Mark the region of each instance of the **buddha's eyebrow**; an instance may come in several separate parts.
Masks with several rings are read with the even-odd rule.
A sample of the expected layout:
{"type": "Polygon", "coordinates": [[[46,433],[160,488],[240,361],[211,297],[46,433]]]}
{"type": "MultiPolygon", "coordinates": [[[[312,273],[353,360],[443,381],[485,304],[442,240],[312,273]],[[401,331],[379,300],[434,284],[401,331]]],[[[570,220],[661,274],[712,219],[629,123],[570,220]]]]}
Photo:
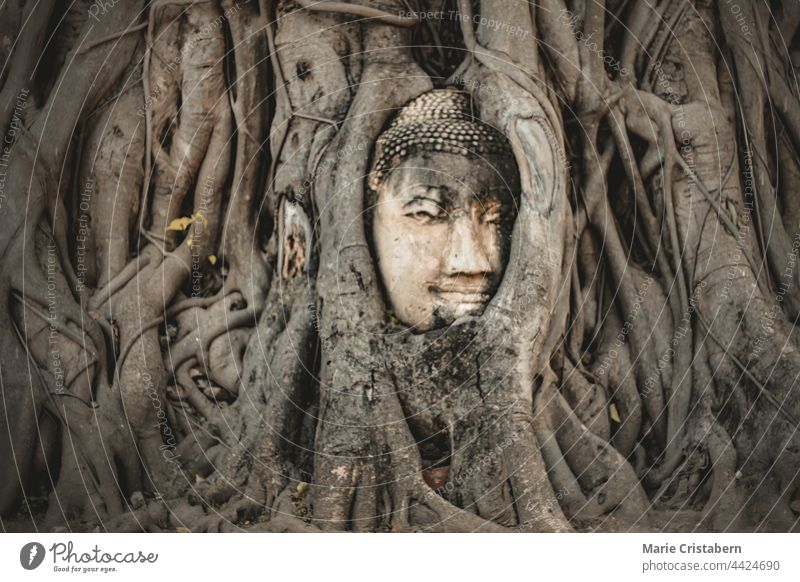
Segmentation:
{"type": "Polygon", "coordinates": [[[443,201],[443,195],[441,190],[439,187],[430,186],[426,187],[422,187],[411,190],[406,197],[405,206],[423,202],[432,202],[438,205],[441,205],[443,201]]]}
{"type": "Polygon", "coordinates": [[[496,200],[502,202],[502,199],[506,197],[510,198],[511,194],[507,187],[503,186],[497,186],[489,188],[482,188],[474,194],[474,198],[480,201],[489,200],[496,200]]]}

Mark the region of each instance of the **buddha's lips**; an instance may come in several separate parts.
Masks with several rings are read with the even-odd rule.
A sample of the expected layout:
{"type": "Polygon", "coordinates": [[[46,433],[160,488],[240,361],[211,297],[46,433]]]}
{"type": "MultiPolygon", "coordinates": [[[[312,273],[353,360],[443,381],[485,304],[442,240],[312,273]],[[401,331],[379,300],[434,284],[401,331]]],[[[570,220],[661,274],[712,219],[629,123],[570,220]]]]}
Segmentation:
{"type": "Polygon", "coordinates": [[[486,287],[464,287],[448,286],[444,288],[435,287],[430,287],[430,291],[438,296],[447,303],[454,304],[483,304],[490,300],[490,294],[486,287]]]}

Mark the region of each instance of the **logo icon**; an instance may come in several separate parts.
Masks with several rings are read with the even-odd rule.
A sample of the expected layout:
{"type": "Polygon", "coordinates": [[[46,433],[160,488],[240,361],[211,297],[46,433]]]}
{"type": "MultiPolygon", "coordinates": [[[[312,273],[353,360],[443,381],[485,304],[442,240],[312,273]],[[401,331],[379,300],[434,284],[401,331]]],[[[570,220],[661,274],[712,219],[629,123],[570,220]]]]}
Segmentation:
{"type": "Polygon", "coordinates": [[[41,565],[45,557],[45,549],[43,545],[37,542],[30,542],[23,546],[20,552],[20,562],[23,568],[27,570],[32,570],[41,565]]]}

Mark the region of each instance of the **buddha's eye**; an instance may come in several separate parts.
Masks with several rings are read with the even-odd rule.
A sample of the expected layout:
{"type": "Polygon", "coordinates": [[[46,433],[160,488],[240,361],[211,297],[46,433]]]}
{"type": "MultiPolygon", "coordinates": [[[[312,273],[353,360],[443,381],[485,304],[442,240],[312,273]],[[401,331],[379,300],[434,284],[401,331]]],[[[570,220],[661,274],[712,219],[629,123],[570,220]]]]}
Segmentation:
{"type": "Polygon", "coordinates": [[[446,217],[446,212],[439,204],[430,200],[416,200],[406,206],[404,215],[417,221],[423,224],[440,221],[446,217]]]}
{"type": "Polygon", "coordinates": [[[498,224],[501,220],[501,216],[499,210],[493,209],[485,212],[482,219],[484,223],[494,224],[498,224]]]}
{"type": "Polygon", "coordinates": [[[437,221],[443,219],[443,212],[438,212],[434,213],[426,210],[419,210],[414,212],[408,213],[406,215],[418,221],[423,223],[427,223],[437,221]]]}
{"type": "Polygon", "coordinates": [[[499,204],[488,204],[490,205],[485,205],[481,208],[480,213],[481,223],[498,224],[502,222],[504,218],[503,207],[499,204]]]}

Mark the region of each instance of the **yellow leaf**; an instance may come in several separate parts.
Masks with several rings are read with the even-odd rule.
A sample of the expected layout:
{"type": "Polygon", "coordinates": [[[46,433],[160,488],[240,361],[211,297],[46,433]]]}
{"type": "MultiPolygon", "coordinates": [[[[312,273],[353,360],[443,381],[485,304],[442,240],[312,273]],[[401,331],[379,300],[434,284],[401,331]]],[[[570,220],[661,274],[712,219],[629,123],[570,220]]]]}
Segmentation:
{"type": "Polygon", "coordinates": [[[168,230],[177,231],[185,231],[189,226],[198,221],[202,221],[205,227],[208,225],[208,221],[202,210],[193,214],[189,217],[182,217],[174,219],[171,221],[167,228],[168,230]]]}
{"type": "Polygon", "coordinates": [[[217,257],[214,255],[209,255],[208,259],[212,266],[216,264],[217,260],[217,257]]]}
{"type": "Polygon", "coordinates": [[[174,219],[170,222],[167,228],[168,230],[177,231],[181,231],[185,230],[193,223],[193,219],[189,217],[183,217],[174,219]]]}
{"type": "Polygon", "coordinates": [[[610,418],[614,421],[618,423],[621,423],[621,419],[619,413],[615,404],[611,403],[609,406],[609,410],[610,418]]]}

